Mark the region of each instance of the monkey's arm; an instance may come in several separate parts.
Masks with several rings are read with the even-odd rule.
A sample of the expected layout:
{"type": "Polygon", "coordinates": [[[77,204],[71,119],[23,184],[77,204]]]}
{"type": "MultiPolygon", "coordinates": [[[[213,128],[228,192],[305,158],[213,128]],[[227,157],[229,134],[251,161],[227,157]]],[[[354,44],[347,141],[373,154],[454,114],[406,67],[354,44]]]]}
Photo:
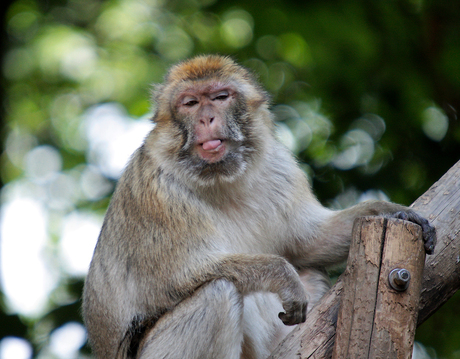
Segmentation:
{"type": "MultiPolygon", "coordinates": [[[[272,292],[279,295],[284,309],[286,313],[279,313],[280,319],[287,325],[294,325],[305,321],[306,317],[307,303],[307,298],[305,290],[295,269],[288,261],[278,255],[262,254],[255,255],[247,254],[229,254],[223,256],[215,261],[203,264],[200,269],[200,272],[192,271],[193,278],[199,282],[199,286],[216,279],[225,279],[233,283],[240,293],[244,295],[254,292],[272,292]]],[[[193,281],[187,281],[189,284],[193,281]]]]}
{"type": "MultiPolygon", "coordinates": [[[[422,234],[425,245],[425,249],[428,254],[433,253],[436,242],[436,232],[434,227],[430,225],[429,221],[408,207],[393,203],[384,201],[367,201],[356,205],[344,210],[336,211],[329,210],[319,206],[316,209],[316,221],[314,225],[311,237],[306,239],[303,256],[296,252],[296,257],[300,259],[301,266],[314,266],[318,265],[325,266],[336,264],[344,261],[347,257],[351,238],[353,223],[356,218],[366,216],[382,216],[407,220],[419,224],[422,228],[422,234]]],[[[310,207],[309,212],[313,211],[310,207]]]]}

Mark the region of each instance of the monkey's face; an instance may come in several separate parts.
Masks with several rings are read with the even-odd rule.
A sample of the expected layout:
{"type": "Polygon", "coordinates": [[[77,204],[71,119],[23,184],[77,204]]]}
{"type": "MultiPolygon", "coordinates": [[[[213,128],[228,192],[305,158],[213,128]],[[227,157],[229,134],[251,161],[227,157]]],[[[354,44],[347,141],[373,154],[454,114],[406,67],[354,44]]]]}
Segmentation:
{"type": "Polygon", "coordinates": [[[229,151],[239,142],[243,139],[241,134],[234,136],[227,131],[227,122],[231,125],[232,118],[226,115],[233,112],[235,100],[235,92],[231,87],[214,84],[207,86],[197,86],[191,87],[180,93],[176,102],[177,113],[192,134],[187,140],[187,145],[192,153],[208,163],[216,163],[222,160],[229,151]]]}
{"type": "Polygon", "coordinates": [[[244,172],[250,159],[250,155],[254,150],[254,144],[250,134],[249,116],[243,95],[238,92],[234,86],[215,81],[206,81],[198,83],[191,83],[178,92],[172,105],[173,109],[173,120],[180,128],[183,138],[183,144],[179,153],[179,161],[186,171],[203,184],[208,184],[216,180],[231,181],[244,172]]]}
{"type": "Polygon", "coordinates": [[[172,67],[165,78],[165,82],[156,88],[154,99],[158,106],[153,120],[157,124],[156,129],[158,143],[162,143],[161,151],[167,161],[163,164],[182,177],[188,182],[206,186],[221,182],[230,182],[241,177],[253,163],[257,163],[257,158],[263,151],[267,138],[271,134],[273,122],[268,108],[269,100],[268,95],[258,84],[249,71],[238,65],[229,58],[218,56],[199,56],[172,67]]]}

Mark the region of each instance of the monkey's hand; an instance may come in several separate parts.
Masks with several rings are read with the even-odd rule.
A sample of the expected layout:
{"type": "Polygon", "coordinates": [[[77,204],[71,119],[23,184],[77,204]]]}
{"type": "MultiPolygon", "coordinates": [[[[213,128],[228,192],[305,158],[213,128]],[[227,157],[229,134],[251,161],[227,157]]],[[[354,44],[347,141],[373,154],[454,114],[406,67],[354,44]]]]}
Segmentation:
{"type": "Polygon", "coordinates": [[[399,211],[390,216],[390,217],[409,221],[417,224],[421,226],[422,230],[422,236],[424,243],[425,250],[427,254],[433,254],[437,239],[435,227],[430,224],[428,220],[412,210],[408,209],[407,211],[399,211]]]}
{"type": "Polygon", "coordinates": [[[307,298],[305,290],[299,279],[299,282],[293,282],[291,287],[283,289],[279,294],[282,301],[283,307],[286,312],[280,312],[278,315],[285,325],[294,325],[305,322],[308,304],[307,298]]]}

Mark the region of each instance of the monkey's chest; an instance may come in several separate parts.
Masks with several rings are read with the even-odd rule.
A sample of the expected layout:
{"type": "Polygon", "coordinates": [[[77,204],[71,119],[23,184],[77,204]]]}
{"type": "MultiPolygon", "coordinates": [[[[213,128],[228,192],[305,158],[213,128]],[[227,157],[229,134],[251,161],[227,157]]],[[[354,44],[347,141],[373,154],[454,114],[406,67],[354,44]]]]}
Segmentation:
{"type": "Polygon", "coordinates": [[[222,239],[224,247],[230,252],[249,253],[268,253],[279,254],[281,249],[279,248],[280,239],[287,237],[288,227],[281,215],[272,210],[271,212],[261,211],[239,210],[235,209],[224,216],[217,222],[218,232],[223,234],[222,239]]]}

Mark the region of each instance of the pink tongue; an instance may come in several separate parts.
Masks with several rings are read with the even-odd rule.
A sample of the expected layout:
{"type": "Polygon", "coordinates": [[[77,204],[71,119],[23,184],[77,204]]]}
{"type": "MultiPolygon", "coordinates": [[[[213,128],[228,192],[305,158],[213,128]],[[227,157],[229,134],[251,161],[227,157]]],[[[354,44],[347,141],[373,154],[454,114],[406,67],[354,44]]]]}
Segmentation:
{"type": "Polygon", "coordinates": [[[205,142],[204,142],[202,146],[205,151],[213,150],[217,148],[221,143],[221,140],[213,140],[205,142]]]}

